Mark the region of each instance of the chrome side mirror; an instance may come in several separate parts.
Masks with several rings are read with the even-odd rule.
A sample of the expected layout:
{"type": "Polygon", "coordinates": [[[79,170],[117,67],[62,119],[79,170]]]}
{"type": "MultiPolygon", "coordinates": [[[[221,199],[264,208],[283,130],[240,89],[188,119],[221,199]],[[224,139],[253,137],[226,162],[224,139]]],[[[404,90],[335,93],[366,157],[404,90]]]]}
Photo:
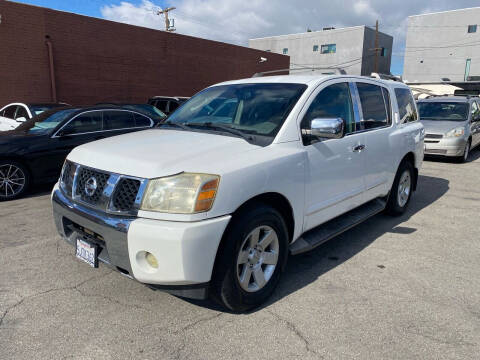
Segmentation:
{"type": "Polygon", "coordinates": [[[312,136],[319,138],[336,139],[342,138],[345,134],[345,121],[340,118],[318,118],[311,120],[310,129],[307,133],[312,136]]]}

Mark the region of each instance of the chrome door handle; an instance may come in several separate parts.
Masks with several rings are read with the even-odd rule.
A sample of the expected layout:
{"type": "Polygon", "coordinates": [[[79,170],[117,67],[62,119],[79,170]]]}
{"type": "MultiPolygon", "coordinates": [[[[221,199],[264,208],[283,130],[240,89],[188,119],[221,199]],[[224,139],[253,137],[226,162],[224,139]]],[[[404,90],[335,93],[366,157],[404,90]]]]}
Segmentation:
{"type": "Polygon", "coordinates": [[[362,145],[358,145],[353,148],[353,151],[356,152],[360,152],[365,149],[365,145],[361,144],[362,145]]]}

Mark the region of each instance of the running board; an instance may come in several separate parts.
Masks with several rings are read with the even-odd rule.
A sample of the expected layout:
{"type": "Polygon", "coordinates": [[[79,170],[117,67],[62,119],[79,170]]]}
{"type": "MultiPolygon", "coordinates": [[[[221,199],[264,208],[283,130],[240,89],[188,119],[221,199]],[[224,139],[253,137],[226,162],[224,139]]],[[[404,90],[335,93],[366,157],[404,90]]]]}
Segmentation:
{"type": "Polygon", "coordinates": [[[311,250],[318,246],[342,233],[384,210],[386,206],[386,200],[378,198],[371,201],[333,219],[321,225],[306,232],[292,244],[290,246],[290,254],[295,255],[300,254],[311,250]]]}

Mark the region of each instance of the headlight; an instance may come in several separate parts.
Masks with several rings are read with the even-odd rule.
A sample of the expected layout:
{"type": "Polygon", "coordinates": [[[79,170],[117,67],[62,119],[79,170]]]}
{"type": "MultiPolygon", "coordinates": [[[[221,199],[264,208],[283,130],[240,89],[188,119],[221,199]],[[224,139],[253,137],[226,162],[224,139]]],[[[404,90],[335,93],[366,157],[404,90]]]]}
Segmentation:
{"type": "Polygon", "coordinates": [[[187,173],[183,173],[178,175],[150,180],[141,205],[141,210],[162,212],[169,213],[178,213],[189,214],[203,212],[210,210],[214,202],[220,179],[218,175],[187,173]]]}
{"type": "Polygon", "coordinates": [[[465,131],[466,130],[462,127],[457,127],[459,128],[455,128],[446,133],[445,137],[460,137],[464,135],[465,131]]]}

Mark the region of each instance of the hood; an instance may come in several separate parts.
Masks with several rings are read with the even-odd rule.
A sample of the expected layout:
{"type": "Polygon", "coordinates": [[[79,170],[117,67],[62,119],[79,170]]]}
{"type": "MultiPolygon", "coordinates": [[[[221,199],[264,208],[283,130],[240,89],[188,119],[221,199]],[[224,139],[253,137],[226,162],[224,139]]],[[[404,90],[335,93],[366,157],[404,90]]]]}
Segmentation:
{"type": "Polygon", "coordinates": [[[218,164],[225,163],[230,163],[241,154],[263,148],[262,147],[250,144],[242,138],[206,133],[176,130],[170,130],[152,129],[113,137],[93,142],[77,147],[69,154],[68,159],[77,163],[106,171],[145,178],[153,178],[171,175],[183,172],[196,172],[220,174],[222,167],[218,164]]]}
{"type": "Polygon", "coordinates": [[[426,133],[439,134],[444,134],[453,129],[459,127],[465,127],[466,123],[466,121],[451,121],[429,120],[421,120],[422,124],[424,125],[425,131],[426,133]]]}

